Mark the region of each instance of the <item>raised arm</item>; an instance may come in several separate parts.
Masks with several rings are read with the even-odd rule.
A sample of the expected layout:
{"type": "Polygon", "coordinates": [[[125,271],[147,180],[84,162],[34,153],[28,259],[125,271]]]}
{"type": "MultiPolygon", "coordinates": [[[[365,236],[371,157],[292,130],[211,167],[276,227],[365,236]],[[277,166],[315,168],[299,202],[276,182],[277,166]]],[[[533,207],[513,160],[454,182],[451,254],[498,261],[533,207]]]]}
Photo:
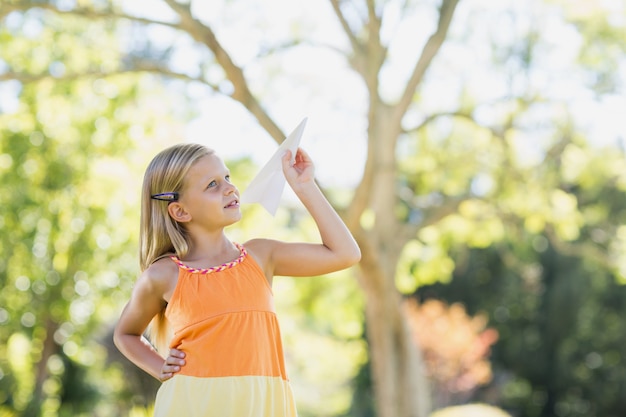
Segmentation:
{"type": "Polygon", "coordinates": [[[313,218],[318,228],[321,239],[321,244],[305,243],[294,243],[269,240],[249,242],[254,250],[257,246],[262,254],[266,274],[271,281],[271,275],[304,276],[312,276],[325,274],[347,268],[358,262],[361,256],[359,247],[346,226],[320,190],[314,180],[314,165],[307,153],[298,148],[294,164],[290,165],[291,153],[287,151],[282,160],[284,173],[288,183],[313,218]]]}

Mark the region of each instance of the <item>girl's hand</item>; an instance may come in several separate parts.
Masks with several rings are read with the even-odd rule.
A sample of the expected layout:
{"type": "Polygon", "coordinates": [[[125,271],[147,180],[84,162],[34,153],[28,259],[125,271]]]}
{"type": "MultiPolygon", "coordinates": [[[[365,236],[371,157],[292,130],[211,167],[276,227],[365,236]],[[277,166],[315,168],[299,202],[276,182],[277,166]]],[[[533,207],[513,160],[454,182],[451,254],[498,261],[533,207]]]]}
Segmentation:
{"type": "Polygon", "coordinates": [[[161,369],[159,376],[160,381],[163,382],[173,377],[176,373],[180,371],[181,367],[185,365],[185,353],[179,350],[172,348],[161,369]]]}
{"type": "Polygon", "coordinates": [[[290,162],[291,158],[291,151],[287,150],[282,158],[283,170],[285,177],[293,189],[297,188],[299,184],[303,184],[313,180],[314,178],[314,165],[308,154],[302,149],[298,147],[295,158],[295,162],[292,166],[290,162]]]}

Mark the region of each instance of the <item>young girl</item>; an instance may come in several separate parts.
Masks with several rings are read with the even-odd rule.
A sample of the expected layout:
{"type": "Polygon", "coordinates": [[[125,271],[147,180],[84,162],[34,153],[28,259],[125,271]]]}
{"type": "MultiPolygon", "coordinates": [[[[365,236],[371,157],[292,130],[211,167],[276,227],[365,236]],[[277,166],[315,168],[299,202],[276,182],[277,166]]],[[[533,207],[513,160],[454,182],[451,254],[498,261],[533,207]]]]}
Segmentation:
{"type": "Polygon", "coordinates": [[[271,287],[273,276],[315,276],[346,268],[360,261],[360,250],[348,230],[314,182],[314,164],[302,149],[297,150],[294,165],[290,164],[291,153],[287,151],[282,159],[283,171],[288,183],[316,222],[322,243],[289,243],[267,239],[253,239],[241,245],[230,241],[223,229],[241,219],[239,192],[231,182],[228,168],[212,150],[197,144],[180,144],[162,151],[150,163],[145,174],[142,193],[140,252],[141,275],[115,329],[114,341],[122,353],[143,370],[163,382],[157,394],[154,416],[217,417],[268,417],[297,416],[296,408],[285,369],[280,332],[275,312],[271,287]],[[157,321],[157,339],[165,337],[165,322],[174,333],[169,342],[169,355],[165,360],[142,336],[152,320],[157,321]]]}

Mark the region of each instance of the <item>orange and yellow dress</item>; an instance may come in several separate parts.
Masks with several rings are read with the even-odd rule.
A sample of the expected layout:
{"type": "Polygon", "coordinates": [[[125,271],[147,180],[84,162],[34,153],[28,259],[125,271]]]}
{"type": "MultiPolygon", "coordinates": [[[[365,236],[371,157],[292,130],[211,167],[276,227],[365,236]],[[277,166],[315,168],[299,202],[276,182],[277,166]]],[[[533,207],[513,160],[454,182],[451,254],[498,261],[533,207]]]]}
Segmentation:
{"type": "Polygon", "coordinates": [[[171,257],[179,266],[178,282],[165,313],[174,334],[170,346],[186,353],[186,363],[174,377],[164,382],[158,391],[155,404],[155,417],[293,417],[298,415],[285,367],[281,337],[271,289],[261,268],[242,246],[237,245],[241,252],[239,258],[227,264],[208,269],[197,269],[186,266],[177,257],[171,257]]]}

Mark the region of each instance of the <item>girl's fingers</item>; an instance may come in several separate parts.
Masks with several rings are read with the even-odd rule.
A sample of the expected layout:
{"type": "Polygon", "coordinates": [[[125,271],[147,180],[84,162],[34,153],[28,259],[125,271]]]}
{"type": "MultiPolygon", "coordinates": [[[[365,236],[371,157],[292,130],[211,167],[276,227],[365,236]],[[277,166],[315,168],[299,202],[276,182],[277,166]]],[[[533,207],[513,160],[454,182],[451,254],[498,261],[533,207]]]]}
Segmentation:
{"type": "Polygon", "coordinates": [[[161,372],[161,376],[160,381],[164,381],[171,378],[176,372],[180,371],[180,366],[176,365],[168,365],[167,363],[162,367],[161,372]]]}
{"type": "Polygon", "coordinates": [[[185,353],[177,349],[173,348],[171,350],[170,348],[169,356],[172,356],[177,358],[181,358],[181,359],[185,357],[185,353]]]}
{"type": "Polygon", "coordinates": [[[168,366],[181,366],[185,364],[185,361],[186,360],[177,358],[170,356],[166,359],[165,365],[168,366]]]}
{"type": "Polygon", "coordinates": [[[167,358],[166,358],[161,370],[160,377],[161,382],[171,378],[175,373],[180,371],[181,366],[185,365],[185,361],[183,358],[185,357],[185,353],[179,350],[175,349],[171,349],[167,358]]]}
{"type": "Polygon", "coordinates": [[[162,369],[162,373],[166,374],[167,373],[172,373],[177,372],[180,370],[180,366],[176,365],[165,365],[162,369]]]}

